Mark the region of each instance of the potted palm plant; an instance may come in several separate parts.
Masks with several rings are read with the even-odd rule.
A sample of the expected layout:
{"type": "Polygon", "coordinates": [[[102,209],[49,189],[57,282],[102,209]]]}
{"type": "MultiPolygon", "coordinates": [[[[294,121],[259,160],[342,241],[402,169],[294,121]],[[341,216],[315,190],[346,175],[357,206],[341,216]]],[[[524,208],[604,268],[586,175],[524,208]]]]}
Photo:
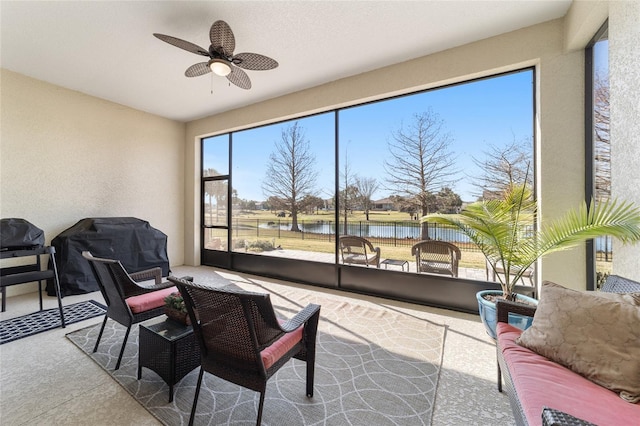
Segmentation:
{"type": "Polygon", "coordinates": [[[606,235],[610,235],[626,243],[640,240],[640,209],[631,203],[612,201],[596,204],[592,201],[589,206],[585,202],[577,209],[569,211],[562,218],[547,224],[543,223],[539,230],[534,227],[537,211],[537,205],[530,187],[525,184],[511,184],[500,199],[479,201],[468,205],[461,213],[453,215],[432,214],[421,217],[421,222],[433,222],[452,226],[468,237],[470,241],[476,244],[487,260],[487,264],[491,268],[501,284],[501,291],[496,292],[491,290],[478,293],[479,311],[488,333],[491,337],[495,338],[495,297],[502,297],[512,301],[526,298],[514,292],[515,285],[533,264],[541,257],[551,253],[572,248],[589,239],[606,235]]]}

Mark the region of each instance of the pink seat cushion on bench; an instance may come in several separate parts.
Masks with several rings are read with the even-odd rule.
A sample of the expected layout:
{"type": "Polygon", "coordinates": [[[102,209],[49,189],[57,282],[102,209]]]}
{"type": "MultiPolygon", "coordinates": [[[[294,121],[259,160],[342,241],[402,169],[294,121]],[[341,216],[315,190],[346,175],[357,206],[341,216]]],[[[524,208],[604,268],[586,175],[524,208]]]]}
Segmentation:
{"type": "Polygon", "coordinates": [[[174,286],[169,288],[131,297],[126,299],[126,303],[134,314],[147,311],[153,309],[163,306],[165,303],[164,298],[174,292],[178,292],[178,288],[174,286]]]}
{"type": "Polygon", "coordinates": [[[497,332],[499,344],[506,362],[515,388],[529,425],[542,425],[541,414],[544,406],[556,409],[600,426],[612,426],[640,424],[640,403],[633,404],[623,400],[616,393],[596,384],[564,367],[514,342],[523,331],[506,323],[498,323],[497,332]]]}
{"type": "Polygon", "coordinates": [[[304,326],[300,326],[294,332],[287,333],[268,347],[261,351],[261,356],[265,369],[269,368],[298,343],[302,340],[303,330],[304,326]]]}

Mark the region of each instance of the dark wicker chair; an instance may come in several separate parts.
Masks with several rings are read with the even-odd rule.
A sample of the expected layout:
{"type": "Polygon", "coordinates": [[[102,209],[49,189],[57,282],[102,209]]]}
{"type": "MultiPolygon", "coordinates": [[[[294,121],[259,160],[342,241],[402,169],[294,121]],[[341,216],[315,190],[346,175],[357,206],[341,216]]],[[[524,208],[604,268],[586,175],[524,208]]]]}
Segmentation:
{"type": "Polygon", "coordinates": [[[189,425],[193,424],[204,371],[228,381],[261,393],[256,424],[260,426],[267,382],[269,378],[291,358],[296,358],[306,362],[306,393],[309,398],[313,396],[316,337],[320,310],[320,305],[310,304],[288,321],[279,322],[274,313],[269,294],[251,293],[230,287],[218,288],[207,287],[173,277],[168,277],[170,281],[176,284],[184,298],[201,352],[201,366],[190,417],[189,425]],[[275,347],[279,347],[279,353],[271,353],[275,347]]]}
{"type": "Polygon", "coordinates": [[[609,275],[601,289],[601,291],[605,292],[618,293],[625,293],[640,292],[640,283],[617,275],[609,275]]]}
{"type": "Polygon", "coordinates": [[[164,313],[164,297],[177,289],[171,282],[162,282],[162,271],[160,267],[128,274],[120,261],[93,257],[89,251],[83,251],[82,256],[89,261],[106,304],[107,310],[93,352],[97,351],[107,320],[111,318],[127,328],[116,365],[115,370],[119,368],[130,331],[132,325],[160,315],[164,313]],[[141,299],[153,292],[153,300],[150,304],[148,299],[143,304],[144,308],[138,309],[136,305],[141,299]],[[155,280],[155,284],[149,285],[140,284],[137,282],[151,280],[155,280]]]}
{"type": "Polygon", "coordinates": [[[367,239],[356,236],[350,236],[346,235],[339,238],[340,250],[343,264],[359,264],[367,266],[373,265],[379,268],[380,260],[380,247],[374,247],[367,239]]]}
{"type": "Polygon", "coordinates": [[[453,277],[458,277],[458,267],[461,256],[461,252],[459,248],[453,244],[447,242],[434,240],[426,240],[417,243],[412,247],[411,252],[416,259],[416,270],[418,273],[423,272],[450,275],[453,277]]]}

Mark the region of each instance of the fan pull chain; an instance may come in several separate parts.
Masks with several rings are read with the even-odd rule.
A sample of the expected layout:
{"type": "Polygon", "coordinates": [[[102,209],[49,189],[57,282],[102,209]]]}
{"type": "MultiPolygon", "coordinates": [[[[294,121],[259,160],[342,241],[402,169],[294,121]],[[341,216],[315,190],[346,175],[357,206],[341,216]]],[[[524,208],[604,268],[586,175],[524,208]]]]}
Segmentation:
{"type": "Polygon", "coordinates": [[[211,74],[211,78],[210,89],[211,95],[213,95],[213,85],[214,77],[212,72],[211,74]]]}

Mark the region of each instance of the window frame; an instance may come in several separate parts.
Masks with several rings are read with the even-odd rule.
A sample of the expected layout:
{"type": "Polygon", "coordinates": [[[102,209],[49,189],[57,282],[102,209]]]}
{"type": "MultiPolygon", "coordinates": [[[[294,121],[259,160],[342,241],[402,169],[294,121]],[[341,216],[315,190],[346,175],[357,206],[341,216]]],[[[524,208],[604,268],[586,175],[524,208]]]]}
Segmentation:
{"type": "MultiPolygon", "coordinates": [[[[605,35],[608,39],[608,18],[585,47],[585,76],[584,80],[585,84],[585,106],[585,117],[584,121],[585,137],[585,200],[588,204],[595,196],[595,175],[596,171],[595,162],[595,125],[594,114],[595,106],[594,97],[595,71],[595,45],[602,40],[605,35]]],[[[596,289],[596,247],[595,240],[591,239],[586,242],[586,289],[592,291],[596,289]]]]}

